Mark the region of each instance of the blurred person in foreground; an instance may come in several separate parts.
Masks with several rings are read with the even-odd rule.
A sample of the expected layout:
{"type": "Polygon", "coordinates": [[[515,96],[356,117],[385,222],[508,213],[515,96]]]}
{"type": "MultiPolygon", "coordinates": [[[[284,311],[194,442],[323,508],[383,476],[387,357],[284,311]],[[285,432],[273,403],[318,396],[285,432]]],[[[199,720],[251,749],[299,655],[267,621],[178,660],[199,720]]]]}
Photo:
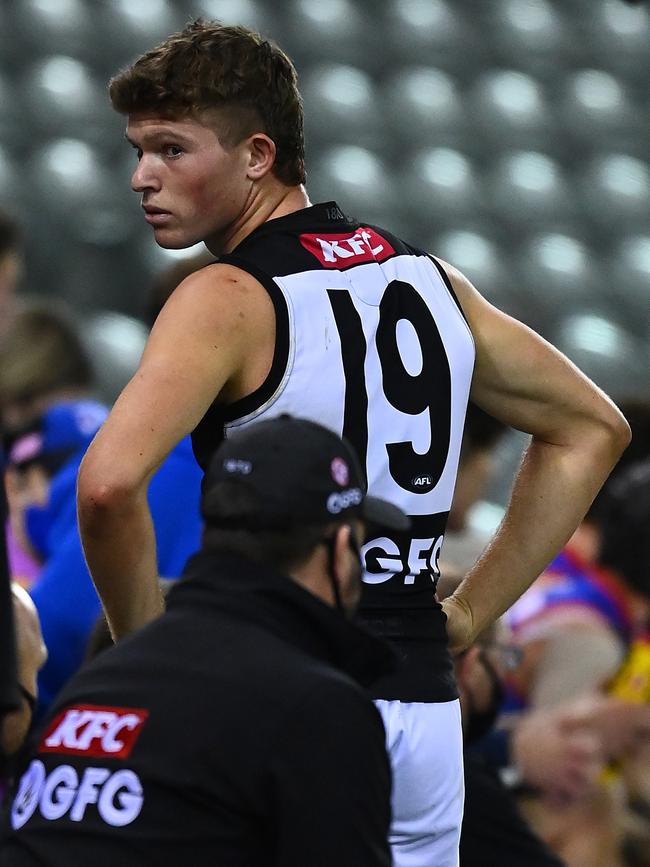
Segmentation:
{"type": "Polygon", "coordinates": [[[20,696],[20,705],[0,719],[0,751],[5,759],[0,770],[0,801],[4,794],[4,785],[10,774],[11,760],[20,749],[30,728],[38,694],[37,676],[47,657],[47,651],[44,643],[37,611],[32,600],[23,588],[14,583],[11,588],[16,641],[17,675],[17,683],[20,696]]]}
{"type": "MultiPolygon", "coordinates": [[[[514,639],[523,649],[522,661],[512,676],[510,710],[526,713],[527,708],[583,708],[601,741],[604,759],[620,767],[649,769],[647,747],[650,740],[650,665],[648,638],[650,602],[650,550],[647,543],[650,524],[650,464],[646,462],[628,467],[610,480],[567,547],[506,616],[514,639]]],[[[613,867],[621,863],[625,813],[628,796],[625,778],[611,769],[582,797],[559,802],[546,799],[528,799],[528,812],[540,832],[562,853],[571,867],[613,867]]],[[[638,798],[648,797],[648,787],[637,774],[634,790],[638,798]]],[[[513,716],[515,729],[522,723],[517,712],[513,716]]]]}
{"type": "Polygon", "coordinates": [[[365,578],[361,620],[395,642],[403,662],[396,674],[377,681],[371,689],[385,720],[394,773],[392,844],[397,867],[456,865],[462,808],[462,743],[458,699],[448,647],[459,651],[514,601],[565,543],[630,438],[627,424],[613,404],[558,352],[525,327],[489,305],[459,272],[382,229],[348,217],[335,201],[311,205],[305,187],[302,103],[293,64],[280,49],[246,28],[195,22],[113,78],[109,88],[113,106],[128,117],[126,134],[138,157],[132,181],[157,242],[165,248],[186,248],[202,240],[219,261],[193,274],[174,291],[153,328],[139,370],[123,392],[81,466],[78,492],[80,523],[86,555],[116,639],[161,614],[153,532],[145,497],[150,474],[179,439],[192,431],[196,456],[203,467],[226,434],[285,412],[305,416],[347,436],[358,453],[372,493],[390,499],[412,517],[412,531],[369,537],[364,546],[365,578]],[[435,599],[439,557],[454,486],[469,390],[476,405],[502,421],[533,434],[503,523],[490,547],[443,608],[435,599]]]}
{"type": "MultiPolygon", "coordinates": [[[[28,586],[37,607],[49,656],[39,675],[39,715],[83,660],[87,640],[101,607],[83,556],[78,530],[75,493],[78,468],[86,448],[107,416],[108,409],[92,398],[93,368],[73,320],[60,304],[36,304],[19,311],[4,343],[0,347],[0,404],[7,428],[6,480],[10,510],[12,569],[14,577],[24,578],[25,551],[34,565],[28,586]]],[[[158,541],[158,562],[162,576],[178,577],[187,559],[199,546],[201,522],[199,507],[201,475],[193,457],[189,440],[181,442],[154,475],[149,494],[158,541]]]]}
{"type": "Polygon", "coordinates": [[[503,692],[504,674],[509,666],[513,648],[499,643],[490,635],[483,635],[476,643],[455,658],[455,669],[459,688],[465,747],[464,759],[465,805],[460,843],[460,867],[485,867],[490,864],[505,867],[559,867],[562,863],[532,830],[518,809],[515,797],[488,762],[471,748],[491,730],[499,714],[503,692]]]}
{"type": "Polygon", "coordinates": [[[361,593],[360,547],[367,521],[385,530],[404,530],[409,520],[392,504],[366,496],[363,475],[350,445],[318,424],[284,416],[239,432],[216,451],[205,481],[203,505],[206,527],[200,552],[189,563],[183,579],[170,591],[166,614],[99,656],[71,681],[47,720],[9,811],[7,837],[0,849],[0,865],[58,867],[170,865],[264,867],[387,867],[392,863],[387,838],[390,815],[390,773],[381,718],[362,686],[390,667],[394,656],[388,645],[350,622],[361,593]]]}
{"type": "MultiPolygon", "coordinates": [[[[15,630],[12,595],[4,534],[0,534],[0,726],[4,724],[6,715],[21,709],[23,699],[18,688],[17,677],[15,630]]],[[[0,477],[0,526],[4,527],[7,513],[7,504],[3,479],[0,477]]],[[[3,762],[7,751],[3,736],[0,740],[0,762],[3,762]]]]}

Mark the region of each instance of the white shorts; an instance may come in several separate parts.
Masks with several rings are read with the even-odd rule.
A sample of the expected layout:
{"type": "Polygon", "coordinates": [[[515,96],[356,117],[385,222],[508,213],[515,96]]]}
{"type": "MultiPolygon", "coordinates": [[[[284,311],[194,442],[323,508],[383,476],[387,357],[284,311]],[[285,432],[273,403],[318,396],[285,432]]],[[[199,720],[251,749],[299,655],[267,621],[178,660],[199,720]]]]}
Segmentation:
{"type": "Polygon", "coordinates": [[[459,867],[459,845],[464,799],[463,749],[460,704],[458,700],[440,703],[404,703],[397,701],[376,700],[376,704],[384,721],[393,776],[392,805],[392,820],[390,836],[394,867],[459,867]]]}

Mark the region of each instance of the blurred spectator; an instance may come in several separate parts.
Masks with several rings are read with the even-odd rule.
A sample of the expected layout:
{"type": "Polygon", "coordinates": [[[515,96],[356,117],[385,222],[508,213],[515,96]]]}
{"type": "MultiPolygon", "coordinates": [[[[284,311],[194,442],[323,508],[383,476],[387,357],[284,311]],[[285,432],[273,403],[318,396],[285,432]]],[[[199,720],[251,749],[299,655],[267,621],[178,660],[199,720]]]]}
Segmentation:
{"type": "MultiPolygon", "coordinates": [[[[505,617],[523,651],[522,663],[511,679],[515,708],[582,707],[598,735],[606,758],[638,769],[641,763],[640,750],[645,744],[644,770],[649,770],[647,745],[650,734],[650,642],[648,634],[648,614],[650,610],[650,548],[647,541],[650,524],[650,462],[624,468],[608,483],[565,550],[505,617]]],[[[626,793],[618,774],[609,772],[586,798],[568,805],[532,801],[530,807],[539,831],[553,840],[571,867],[608,867],[620,863],[626,793]]],[[[636,797],[648,796],[648,786],[636,779],[636,797]]]]}
{"type": "MultiPolygon", "coordinates": [[[[4,533],[0,532],[0,716],[6,712],[17,708],[20,702],[20,698],[16,683],[16,654],[10,580],[6,546],[4,533]]],[[[0,476],[0,529],[4,527],[7,522],[8,508],[5,491],[4,478],[0,476]]]]}
{"type": "MultiPolygon", "coordinates": [[[[78,534],[75,503],[75,489],[78,466],[89,443],[106,415],[106,409],[99,403],[87,401],[57,402],[15,439],[9,450],[7,474],[9,501],[18,538],[30,547],[44,565],[30,591],[40,613],[49,658],[40,675],[40,704],[45,708],[83,659],[89,633],[102,608],[87,570],[78,534]]],[[[186,440],[162,466],[152,481],[150,497],[158,546],[158,562],[162,574],[172,578],[180,573],[188,556],[197,549],[200,535],[199,499],[200,475],[186,440]]]]}
{"type": "Polygon", "coordinates": [[[0,715],[0,803],[3,799],[6,789],[12,780],[14,769],[32,722],[38,695],[37,676],[47,657],[47,651],[45,646],[37,612],[33,602],[26,591],[14,582],[11,587],[17,669],[17,682],[20,700],[18,706],[4,715],[0,715]]]}
{"type": "Polygon", "coordinates": [[[92,364],[84,347],[74,317],[61,301],[50,300],[24,303],[16,315],[4,340],[0,345],[0,408],[3,426],[7,432],[18,429],[35,418],[54,401],[75,399],[90,394],[93,382],[92,364]]]}
{"type": "Polygon", "coordinates": [[[629,398],[621,400],[619,405],[629,424],[632,432],[632,439],[612,473],[612,479],[623,473],[630,465],[638,463],[650,456],[650,396],[643,398],[629,398]]]}
{"type": "Polygon", "coordinates": [[[560,867],[562,862],[550,851],[531,829],[518,810],[515,799],[495,771],[479,753],[472,752],[471,745],[488,733],[498,715],[503,695],[503,670],[508,666],[512,648],[484,639],[456,658],[455,667],[460,696],[465,744],[464,764],[465,774],[465,805],[460,845],[460,867],[485,867],[490,864],[505,867],[560,867]]]}
{"type": "Polygon", "coordinates": [[[107,409],[97,402],[87,400],[58,402],[12,438],[7,451],[7,489],[12,525],[17,541],[41,563],[42,567],[31,589],[32,596],[39,612],[49,657],[39,677],[41,701],[46,706],[81,660],[87,631],[98,610],[96,593],[87,573],[78,538],[74,497],[77,468],[85,450],[107,415],[107,409]]]}
{"type": "MultiPolygon", "coordinates": [[[[93,382],[93,374],[90,360],[84,349],[73,318],[63,303],[54,301],[25,303],[17,313],[0,346],[0,425],[8,435],[19,430],[39,416],[48,406],[58,401],[71,400],[88,396],[93,382]]],[[[39,571],[39,563],[18,540],[16,533],[9,530],[7,540],[9,565],[12,578],[28,588],[39,571]]]]}
{"type": "MultiPolygon", "coordinates": [[[[36,305],[20,310],[0,351],[0,401],[9,432],[9,465],[6,475],[13,532],[10,537],[13,575],[21,575],[26,561],[17,554],[26,550],[39,562],[31,592],[39,612],[49,657],[39,676],[39,713],[83,660],[88,633],[102,609],[85,564],[77,529],[75,491],[77,468],[87,446],[108,411],[100,404],[91,400],[92,367],[72,318],[60,305],[36,305]]],[[[178,577],[188,556],[198,548],[201,524],[199,505],[201,474],[193,456],[189,440],[182,441],[154,476],[149,493],[156,534],[159,568],[166,577],[178,577]]]]}
{"type": "Polygon", "coordinates": [[[495,468],[495,451],[507,431],[507,427],[470,402],[468,406],[457,479],[446,531],[443,551],[445,560],[456,570],[463,574],[473,566],[489,540],[489,536],[478,531],[470,525],[468,519],[471,509],[484,494],[495,468]]]}
{"type": "MultiPolygon", "coordinates": [[[[465,802],[460,844],[460,867],[485,867],[495,865],[506,867],[560,867],[561,863],[534,833],[518,810],[515,798],[500,778],[495,767],[474,748],[491,731],[499,715],[503,699],[505,674],[517,660],[517,649],[499,641],[499,625],[487,629],[475,644],[455,657],[455,672],[459,690],[464,740],[465,802]]],[[[441,600],[452,593],[463,576],[448,570],[438,586],[438,595],[441,600]]],[[[557,720],[547,720],[552,732],[557,728],[557,720]]],[[[562,762],[569,753],[563,748],[559,757],[562,762]]],[[[564,738],[560,736],[560,746],[564,748],[564,738]]]]}
{"type": "Polygon", "coordinates": [[[47,651],[44,643],[37,612],[33,602],[25,590],[16,584],[12,584],[12,591],[18,670],[18,682],[22,700],[20,707],[0,720],[0,739],[2,752],[7,756],[11,756],[19,750],[30,726],[37,695],[37,675],[47,657],[47,651]]]}
{"type": "Polygon", "coordinates": [[[22,234],[16,222],[8,215],[0,210],[0,340],[2,339],[11,321],[14,311],[15,294],[22,272],[23,263],[22,258],[22,234]]]}

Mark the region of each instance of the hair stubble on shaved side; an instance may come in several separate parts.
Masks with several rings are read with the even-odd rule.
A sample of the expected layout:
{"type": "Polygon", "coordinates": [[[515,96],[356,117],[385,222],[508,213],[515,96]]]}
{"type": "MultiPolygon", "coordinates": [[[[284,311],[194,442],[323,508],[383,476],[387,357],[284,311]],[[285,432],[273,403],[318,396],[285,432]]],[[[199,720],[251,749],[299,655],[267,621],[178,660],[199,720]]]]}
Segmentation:
{"type": "Polygon", "coordinates": [[[109,83],[109,97],[116,112],[127,115],[149,112],[172,119],[192,117],[207,125],[213,125],[223,147],[232,147],[255,132],[263,132],[274,141],[276,148],[274,171],[277,177],[288,186],[305,183],[303,106],[297,83],[297,74],[293,63],[279,47],[248,28],[198,20],[171,36],[113,77],[109,83]]]}

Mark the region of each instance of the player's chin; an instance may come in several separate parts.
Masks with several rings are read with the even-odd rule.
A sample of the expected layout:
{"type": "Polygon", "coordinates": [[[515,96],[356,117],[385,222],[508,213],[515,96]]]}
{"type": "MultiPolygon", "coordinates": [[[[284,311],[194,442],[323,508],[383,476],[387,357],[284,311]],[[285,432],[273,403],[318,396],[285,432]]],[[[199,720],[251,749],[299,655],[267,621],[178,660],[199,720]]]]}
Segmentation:
{"type": "Polygon", "coordinates": [[[197,243],[193,238],[189,238],[185,235],[176,230],[161,228],[154,228],[154,237],[157,244],[164,249],[175,250],[185,249],[197,243]]]}

